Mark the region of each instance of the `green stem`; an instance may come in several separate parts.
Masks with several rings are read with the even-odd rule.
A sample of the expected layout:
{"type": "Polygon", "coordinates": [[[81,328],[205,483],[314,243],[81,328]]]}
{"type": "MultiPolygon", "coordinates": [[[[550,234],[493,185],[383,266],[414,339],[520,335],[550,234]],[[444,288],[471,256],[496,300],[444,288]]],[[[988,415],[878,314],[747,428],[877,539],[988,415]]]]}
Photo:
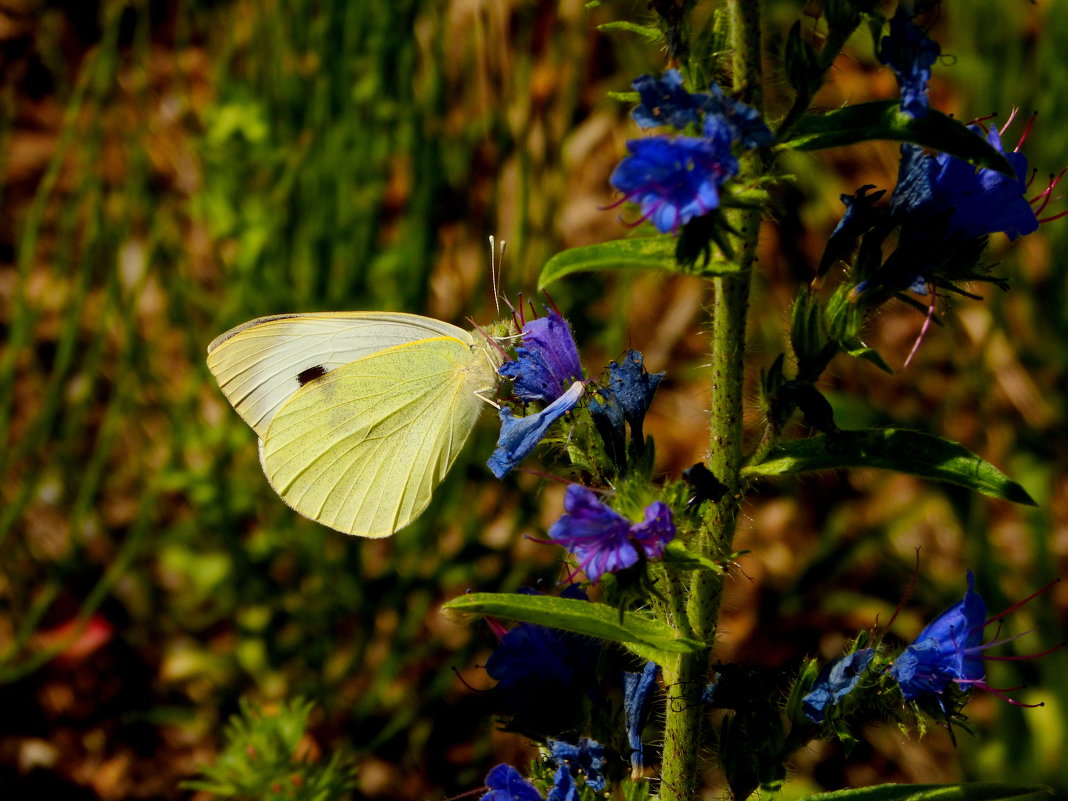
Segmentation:
{"type": "MultiPolygon", "coordinates": [[[[729,490],[720,502],[709,510],[695,544],[700,553],[713,559],[726,557],[731,550],[740,496],[740,469],[743,461],[742,440],[745,335],[752,267],[756,259],[761,212],[752,210],[737,210],[730,215],[730,224],[739,234],[735,245],[740,273],[713,279],[714,293],[711,327],[712,386],[709,416],[711,432],[708,461],[711,471],[729,490]]],[[[690,587],[686,613],[694,635],[708,645],[698,653],[682,655],[664,670],[668,690],[661,795],[662,801],[690,801],[697,790],[698,762],[703,714],[699,698],[708,676],[708,663],[715,635],[724,577],[705,571],[695,571],[690,587]]],[[[761,2],[757,0],[729,0],[734,62],[734,87],[736,95],[762,113],[763,108],[761,60],[761,2]]],[[[743,186],[756,181],[763,173],[764,164],[759,152],[749,152],[741,158],[738,182],[743,186]]]]}

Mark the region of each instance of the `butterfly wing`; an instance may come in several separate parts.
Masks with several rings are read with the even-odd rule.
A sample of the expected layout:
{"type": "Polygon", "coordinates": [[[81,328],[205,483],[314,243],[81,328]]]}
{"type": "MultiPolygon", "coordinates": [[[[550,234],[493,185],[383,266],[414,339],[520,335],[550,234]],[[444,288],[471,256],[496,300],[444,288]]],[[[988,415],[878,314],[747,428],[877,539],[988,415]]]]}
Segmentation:
{"type": "Polygon", "coordinates": [[[208,365],[230,403],[262,440],[277,410],[303,386],[328,373],[380,350],[433,337],[450,337],[471,345],[471,334],[450,324],[422,316],[400,313],[356,312],[341,313],[289,314],[257,318],[220,335],[208,346],[208,365]]]}
{"type": "Polygon", "coordinates": [[[483,403],[474,393],[495,386],[495,368],[482,347],[447,335],[390,347],[334,369],[298,390],[275,414],[261,444],[261,462],[271,486],[295,511],[342,532],[370,537],[388,536],[409,523],[428,506],[433,489],[441,482],[470,433],[483,403]]]}

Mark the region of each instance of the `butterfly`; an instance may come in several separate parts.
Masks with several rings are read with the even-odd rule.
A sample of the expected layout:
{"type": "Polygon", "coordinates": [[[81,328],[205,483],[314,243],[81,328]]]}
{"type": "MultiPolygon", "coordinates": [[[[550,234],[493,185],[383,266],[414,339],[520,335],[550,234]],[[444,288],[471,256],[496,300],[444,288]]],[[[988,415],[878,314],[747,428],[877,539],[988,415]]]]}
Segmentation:
{"type": "Polygon", "coordinates": [[[495,390],[504,354],[490,337],[419,315],[385,312],[280,314],[254,319],[219,335],[208,347],[207,363],[228,401],[258,436],[261,466],[271,486],[287,504],[306,517],[342,532],[367,537],[387,537],[412,522],[429,504],[432,493],[453,464],[486,401],[480,394],[495,390]]]}

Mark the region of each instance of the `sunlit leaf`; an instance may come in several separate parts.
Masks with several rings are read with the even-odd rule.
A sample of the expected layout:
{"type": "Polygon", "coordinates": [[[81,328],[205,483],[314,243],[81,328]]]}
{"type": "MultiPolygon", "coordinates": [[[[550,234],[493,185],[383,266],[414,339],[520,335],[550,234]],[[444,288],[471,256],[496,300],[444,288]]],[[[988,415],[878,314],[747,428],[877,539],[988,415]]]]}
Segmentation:
{"type": "Polygon", "coordinates": [[[911,142],[948,153],[982,167],[987,167],[1012,176],[1013,169],[1005,157],[994,148],[981,136],[970,130],[959,121],[933,109],[924,117],[915,119],[901,112],[898,101],[889,100],[847,106],[819,115],[809,115],[799,120],[781,144],[787,147],[806,150],[844,146],[877,139],[911,142]]]}
{"type": "Polygon", "coordinates": [[[1055,796],[1053,791],[1047,787],[978,782],[965,784],[945,785],[920,785],[888,784],[823,793],[806,796],[799,801],[1047,801],[1055,796]]]}
{"type": "Polygon", "coordinates": [[[898,429],[879,429],[875,430],[846,431],[783,443],[772,450],[761,463],[747,466],[742,470],[743,477],[772,476],[853,467],[879,468],[911,474],[959,485],[992,497],[1032,506],[1036,504],[1023,488],[992,465],[957,443],[924,433],[898,429]]]}
{"type": "Polygon", "coordinates": [[[694,652],[702,646],[696,641],[680,637],[670,626],[632,612],[620,616],[619,610],[604,604],[557,597],[519,594],[475,593],[459,597],[445,604],[446,611],[485,615],[542,625],[623,644],[640,657],[663,664],[670,658],[669,654],[694,652]]]}
{"type": "MultiPolygon", "coordinates": [[[[538,280],[538,289],[543,289],[556,280],[576,272],[599,271],[658,270],[675,273],[691,273],[678,267],[676,259],[677,240],[671,236],[660,236],[619,240],[569,249],[555,255],[544,265],[538,280]]],[[[718,253],[711,256],[707,264],[703,263],[698,273],[707,276],[737,272],[737,266],[725,261],[718,253]]]]}

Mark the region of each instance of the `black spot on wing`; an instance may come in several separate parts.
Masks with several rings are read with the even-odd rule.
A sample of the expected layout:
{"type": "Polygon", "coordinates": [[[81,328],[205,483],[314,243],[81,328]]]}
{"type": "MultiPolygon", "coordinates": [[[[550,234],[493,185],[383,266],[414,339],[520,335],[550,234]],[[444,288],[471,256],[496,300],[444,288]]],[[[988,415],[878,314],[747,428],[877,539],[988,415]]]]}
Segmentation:
{"type": "Polygon", "coordinates": [[[296,377],[297,383],[302,387],[327,373],[326,369],[320,365],[315,365],[301,371],[296,377]]]}

